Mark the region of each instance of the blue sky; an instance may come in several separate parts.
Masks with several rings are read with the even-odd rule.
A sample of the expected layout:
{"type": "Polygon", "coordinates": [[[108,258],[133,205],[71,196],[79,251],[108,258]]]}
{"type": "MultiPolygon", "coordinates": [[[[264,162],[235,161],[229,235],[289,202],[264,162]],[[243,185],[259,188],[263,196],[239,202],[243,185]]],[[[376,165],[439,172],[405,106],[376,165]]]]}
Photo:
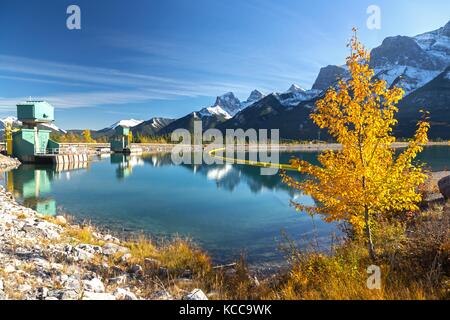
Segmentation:
{"type": "Polygon", "coordinates": [[[343,64],[348,50],[345,45],[351,35],[351,27],[358,26],[361,39],[370,48],[378,46],[385,37],[395,35],[414,35],[439,28],[450,20],[450,2],[446,0],[398,0],[394,1],[378,0],[303,1],[299,0],[137,0],[131,1],[107,0],[49,0],[45,1],[1,0],[0,7],[0,116],[15,115],[15,103],[30,97],[48,99],[56,107],[56,124],[66,129],[79,128],[99,129],[120,119],[148,119],[155,116],[179,117],[213,103],[215,97],[231,90],[243,101],[255,87],[264,93],[284,91],[294,82],[309,90],[320,68],[329,64],[343,64]],[[74,3],[81,8],[81,30],[68,30],[66,26],[66,8],[74,3]],[[381,8],[381,30],[366,29],[367,7],[374,4],[381,8]]]}

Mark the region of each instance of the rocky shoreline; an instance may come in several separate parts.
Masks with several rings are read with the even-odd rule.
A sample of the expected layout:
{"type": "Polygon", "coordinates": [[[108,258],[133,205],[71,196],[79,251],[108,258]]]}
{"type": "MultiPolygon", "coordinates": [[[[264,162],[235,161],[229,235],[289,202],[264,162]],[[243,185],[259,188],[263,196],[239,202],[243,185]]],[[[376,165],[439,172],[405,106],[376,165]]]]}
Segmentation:
{"type": "Polygon", "coordinates": [[[17,168],[20,164],[21,164],[19,160],[5,156],[1,154],[0,155],[0,171],[6,171],[17,168]]]}
{"type": "MultiPolygon", "coordinates": [[[[4,187],[0,186],[0,299],[80,300],[134,300],[145,299],[168,300],[174,299],[205,300],[215,294],[210,292],[206,294],[195,287],[195,283],[192,279],[192,270],[182,269],[179,277],[172,281],[180,288],[187,284],[187,290],[180,290],[178,295],[163,289],[143,292],[146,288],[144,274],[149,268],[157,274],[169,272],[165,265],[156,259],[144,257],[140,260],[134,259],[130,244],[111,235],[91,228],[86,235],[86,227],[78,224],[71,224],[65,216],[50,217],[41,215],[36,212],[17,203],[12,194],[6,191],[4,187]]],[[[430,180],[432,187],[429,194],[435,200],[443,197],[436,185],[444,177],[449,177],[449,172],[434,173],[430,180]]],[[[21,164],[16,160],[1,155],[0,162],[1,170],[13,169],[21,164]]],[[[169,260],[173,259],[171,254],[169,260]]]]}
{"type": "MultiPolygon", "coordinates": [[[[79,239],[72,238],[69,231],[78,230],[82,233],[82,227],[78,225],[71,225],[64,216],[50,217],[42,216],[33,210],[22,206],[15,201],[12,195],[0,185],[0,300],[8,299],[43,300],[135,300],[142,299],[139,285],[141,281],[142,267],[137,264],[125,264],[133,258],[130,250],[117,238],[110,235],[92,231],[92,236],[99,245],[79,242],[79,239]],[[120,267],[112,261],[119,258],[128,268],[120,267]]],[[[195,289],[179,297],[174,297],[164,291],[155,292],[151,299],[162,300],[181,298],[191,300],[204,300],[208,298],[200,289],[195,289]]],[[[149,258],[152,264],[157,262],[149,258]]]]}
{"type": "MultiPolygon", "coordinates": [[[[142,299],[139,286],[142,267],[137,264],[128,264],[127,261],[133,259],[130,250],[118,238],[92,230],[88,233],[91,238],[89,243],[83,243],[82,237],[75,238],[75,234],[83,235],[84,227],[76,224],[70,224],[64,216],[49,217],[40,215],[35,211],[18,204],[11,193],[7,192],[4,187],[0,185],[0,300],[14,300],[18,299],[33,300],[135,300],[142,299]],[[113,262],[119,258],[124,264],[119,266],[113,262]]],[[[21,163],[17,160],[0,155],[0,171],[15,169],[21,163]]],[[[199,288],[185,293],[182,298],[194,300],[208,299],[199,288]]],[[[152,299],[175,299],[168,292],[160,291],[153,294],[152,299]]]]}
{"type": "MultiPolygon", "coordinates": [[[[93,262],[95,258],[107,257],[120,251],[126,253],[128,249],[121,246],[119,240],[109,235],[95,235],[106,243],[102,246],[95,246],[87,244],[72,245],[61,241],[67,225],[66,219],[61,216],[56,217],[54,222],[48,221],[33,210],[17,204],[10,193],[6,192],[4,188],[0,186],[0,299],[40,299],[49,300],[70,299],[135,300],[139,298],[132,288],[121,285],[111,286],[111,282],[117,284],[123,282],[128,274],[123,275],[117,279],[103,279],[96,271],[93,262]]],[[[110,267],[104,261],[100,266],[104,268],[110,267]]]]}

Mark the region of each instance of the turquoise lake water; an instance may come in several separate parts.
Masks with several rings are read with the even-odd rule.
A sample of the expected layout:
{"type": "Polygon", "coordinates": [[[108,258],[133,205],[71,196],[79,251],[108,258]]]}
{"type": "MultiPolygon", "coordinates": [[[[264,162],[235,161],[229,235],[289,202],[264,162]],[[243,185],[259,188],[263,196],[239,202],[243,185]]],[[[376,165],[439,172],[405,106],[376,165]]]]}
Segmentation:
{"type": "MultiPolygon", "coordinates": [[[[47,166],[24,165],[4,175],[2,182],[16,197],[23,204],[45,214],[68,213],[79,220],[87,220],[117,232],[142,232],[158,238],[170,237],[176,235],[189,237],[210,253],[217,262],[232,261],[244,251],[249,262],[268,263],[280,261],[284,258],[279,246],[287,243],[284,234],[301,245],[317,243],[325,249],[329,246],[333,233],[338,232],[335,225],[322,222],[318,217],[313,219],[306,214],[297,212],[288,204],[291,199],[307,204],[313,204],[312,199],[290,190],[281,182],[279,176],[260,176],[260,168],[242,165],[173,165],[170,155],[151,155],[133,156],[113,155],[103,158],[97,158],[83,168],[55,168],[47,166]]],[[[450,168],[450,147],[428,147],[419,157],[434,170],[443,170],[450,168]]],[[[279,162],[286,163],[294,156],[315,162],[315,153],[282,153],[279,162]]]]}

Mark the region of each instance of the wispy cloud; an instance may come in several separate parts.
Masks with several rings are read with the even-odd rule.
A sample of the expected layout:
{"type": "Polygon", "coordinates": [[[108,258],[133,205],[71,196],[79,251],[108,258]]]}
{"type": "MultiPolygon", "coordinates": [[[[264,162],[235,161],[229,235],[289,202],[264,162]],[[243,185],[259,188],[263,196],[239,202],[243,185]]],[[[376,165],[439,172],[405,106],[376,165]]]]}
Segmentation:
{"type": "Polygon", "coordinates": [[[54,80],[45,79],[41,79],[29,77],[12,76],[4,75],[0,75],[0,79],[11,80],[15,81],[32,82],[39,83],[52,84],[68,86],[81,86],[85,87],[87,85],[82,83],[76,82],[69,82],[54,80]]]}
{"type": "MultiPolygon", "coordinates": [[[[136,35],[119,35],[103,38],[109,46],[125,51],[123,60],[141,69],[140,73],[124,71],[116,68],[106,68],[93,65],[81,65],[0,54],[0,79],[55,84],[59,88],[51,87],[53,93],[43,93],[33,97],[47,100],[58,108],[75,108],[138,103],[154,100],[171,100],[189,97],[215,96],[231,90],[243,99],[255,88],[267,93],[287,89],[287,83],[298,83],[304,86],[310,85],[322,64],[316,59],[297,52],[285,52],[279,55],[269,54],[265,51],[270,49],[261,50],[252,46],[235,45],[232,41],[225,41],[219,45],[197,41],[195,45],[191,45],[186,41],[157,41],[136,35]],[[77,92],[69,87],[85,87],[77,92]]],[[[0,98],[0,110],[13,110],[16,103],[26,98],[29,95],[0,98]]]]}
{"type": "Polygon", "coordinates": [[[101,68],[93,66],[83,66],[70,64],[50,62],[48,61],[15,56],[3,55],[0,54],[0,71],[9,72],[19,74],[25,74],[71,81],[78,81],[88,83],[93,83],[105,85],[128,86],[136,86],[155,81],[159,83],[173,83],[177,81],[162,77],[120,71],[115,69],[101,68]]]}
{"type": "MultiPolygon", "coordinates": [[[[8,74],[0,74],[0,78],[18,81],[26,81],[73,86],[89,85],[89,90],[76,92],[62,92],[56,94],[33,96],[33,98],[45,99],[59,108],[71,108],[90,107],[102,105],[114,105],[136,103],[154,100],[171,100],[185,97],[214,96],[232,90],[239,94],[248,94],[253,88],[251,83],[239,83],[199,80],[195,81],[120,71],[120,70],[51,62],[42,60],[4,55],[0,55],[0,72],[8,74]]],[[[13,110],[16,103],[27,98],[27,96],[6,97],[0,98],[0,110],[13,110]]]]}
{"type": "MultiPolygon", "coordinates": [[[[124,35],[104,38],[107,44],[117,48],[126,49],[130,53],[122,60],[146,66],[158,66],[168,68],[175,68],[196,74],[206,74],[217,79],[226,78],[233,78],[235,83],[246,82],[251,82],[258,88],[271,86],[275,83],[300,83],[304,85],[309,85],[316,75],[319,68],[323,66],[323,62],[304,54],[300,51],[282,52],[275,56],[264,51],[264,46],[259,47],[234,45],[233,42],[224,42],[219,46],[209,43],[202,43],[198,41],[193,45],[186,40],[173,43],[148,40],[144,37],[124,35]]],[[[272,87],[271,90],[281,89],[272,87]]]]}

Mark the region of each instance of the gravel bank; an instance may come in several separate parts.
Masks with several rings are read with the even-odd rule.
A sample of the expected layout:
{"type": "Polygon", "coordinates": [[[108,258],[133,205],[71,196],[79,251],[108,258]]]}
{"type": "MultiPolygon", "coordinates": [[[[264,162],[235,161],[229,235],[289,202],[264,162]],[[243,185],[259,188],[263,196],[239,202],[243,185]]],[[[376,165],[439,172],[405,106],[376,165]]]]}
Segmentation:
{"type": "Polygon", "coordinates": [[[138,292],[134,292],[133,288],[126,285],[128,279],[132,280],[133,275],[118,269],[114,278],[105,279],[100,275],[105,273],[105,269],[115,267],[108,264],[108,257],[121,253],[126,254],[128,249],[122,246],[119,240],[109,235],[94,234],[104,244],[100,246],[80,243],[71,240],[66,234],[68,228],[80,228],[74,225],[69,225],[64,217],[60,216],[51,219],[41,216],[31,209],[23,207],[16,202],[11,194],[0,186],[0,299],[43,299],[47,300],[72,299],[133,300],[138,299],[138,292]]]}

